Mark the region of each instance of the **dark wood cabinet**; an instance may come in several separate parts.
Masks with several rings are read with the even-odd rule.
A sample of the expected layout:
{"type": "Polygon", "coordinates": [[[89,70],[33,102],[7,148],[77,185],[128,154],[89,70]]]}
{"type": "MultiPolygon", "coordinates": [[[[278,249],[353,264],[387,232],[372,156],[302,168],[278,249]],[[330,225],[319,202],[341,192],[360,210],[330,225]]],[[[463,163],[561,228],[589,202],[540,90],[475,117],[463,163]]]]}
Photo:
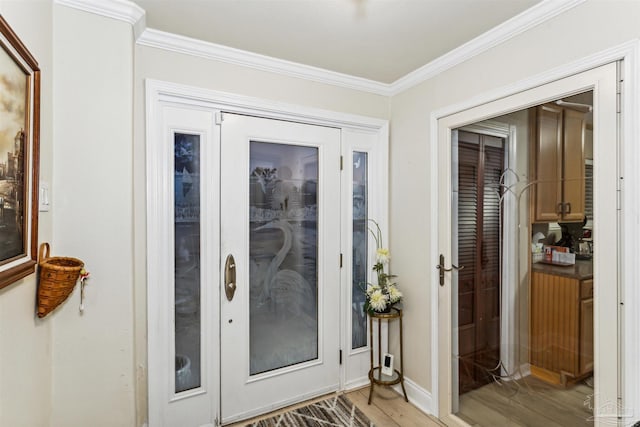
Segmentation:
{"type": "Polygon", "coordinates": [[[532,118],[533,140],[531,158],[531,182],[537,183],[531,187],[532,207],[532,222],[578,222],[583,220],[585,213],[585,158],[584,154],[585,126],[584,113],[550,104],[546,104],[536,108],[532,118]]]}

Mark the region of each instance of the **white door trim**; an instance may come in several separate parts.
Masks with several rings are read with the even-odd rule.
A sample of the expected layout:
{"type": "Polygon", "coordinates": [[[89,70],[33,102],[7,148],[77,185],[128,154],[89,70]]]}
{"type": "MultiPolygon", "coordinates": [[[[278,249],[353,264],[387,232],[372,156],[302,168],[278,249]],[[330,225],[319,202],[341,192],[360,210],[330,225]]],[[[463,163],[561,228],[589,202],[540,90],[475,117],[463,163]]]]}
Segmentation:
{"type": "Polygon", "coordinates": [[[209,109],[216,109],[226,112],[251,115],[259,117],[285,120],[308,124],[313,124],[341,128],[379,130],[381,138],[388,129],[388,120],[310,107],[219,91],[146,78],[146,91],[147,109],[151,103],[161,101],[192,106],[198,106],[209,109]]]}
{"type": "MultiPolygon", "coordinates": [[[[619,60],[624,60],[624,95],[621,102],[624,118],[636,118],[640,110],[640,93],[638,93],[640,45],[638,39],[627,42],[576,61],[555,68],[521,81],[473,97],[465,101],[433,111],[430,117],[430,143],[428,149],[430,153],[430,206],[438,206],[439,193],[438,184],[438,119],[540,86],[619,60]]],[[[640,257],[640,228],[636,225],[640,220],[640,198],[622,188],[620,204],[622,212],[620,226],[625,228],[624,239],[620,244],[620,303],[634,307],[640,306],[640,289],[635,285],[640,274],[640,265],[637,261],[640,257]]],[[[623,345],[620,354],[620,367],[629,381],[622,381],[623,408],[640,408],[640,390],[635,386],[640,375],[640,367],[635,363],[640,357],[640,310],[620,310],[624,336],[619,340],[623,345]]],[[[633,142],[640,141],[640,125],[636,120],[622,120],[620,140],[620,150],[625,154],[620,161],[620,170],[624,172],[624,186],[630,188],[640,188],[640,171],[637,165],[640,161],[640,147],[633,142]]],[[[439,370],[438,271],[434,268],[431,274],[431,332],[432,413],[439,416],[439,370]]],[[[428,262],[436,266],[438,254],[438,238],[433,237],[430,248],[432,257],[428,262]]],[[[431,217],[431,230],[438,230],[438,215],[431,217]]],[[[488,119],[510,111],[502,111],[477,120],[488,119]]]]}
{"type": "MultiPolygon", "coordinates": [[[[386,219],[388,206],[385,193],[378,193],[376,188],[386,188],[387,183],[388,157],[386,147],[380,146],[372,132],[361,130],[343,130],[342,135],[342,150],[343,164],[341,188],[342,196],[342,212],[345,219],[341,225],[342,253],[344,264],[341,272],[342,294],[342,305],[341,314],[343,319],[347,319],[341,332],[343,380],[341,389],[346,390],[358,388],[369,384],[368,372],[370,367],[369,345],[352,350],[352,324],[349,320],[352,313],[353,259],[353,185],[353,152],[363,152],[367,153],[368,218],[376,219],[388,243],[387,235],[388,225],[386,219]]],[[[382,351],[386,352],[388,348],[387,333],[387,325],[385,321],[382,326],[382,351]]],[[[371,267],[375,262],[375,255],[370,249],[367,254],[367,262],[371,267]]],[[[369,249],[375,247],[375,242],[371,234],[367,232],[368,244],[369,249]]],[[[372,269],[368,268],[368,283],[372,280],[372,269]]]]}
{"type": "MultiPolygon", "coordinates": [[[[156,351],[163,351],[163,347],[158,349],[151,344],[159,332],[160,314],[149,309],[149,303],[159,297],[152,280],[158,265],[158,248],[164,246],[158,242],[158,236],[162,235],[167,218],[157,211],[153,202],[169,191],[168,177],[161,176],[157,165],[165,160],[152,150],[153,141],[165,137],[157,132],[161,129],[162,109],[168,106],[210,112],[213,119],[219,111],[338,128],[344,130],[364,131],[375,136],[376,150],[379,154],[376,166],[381,172],[376,182],[376,196],[380,208],[377,213],[379,222],[385,226],[388,222],[388,178],[387,180],[389,127],[388,120],[285,103],[150,79],[145,80],[147,167],[146,177],[147,205],[147,320],[148,378],[161,367],[151,362],[149,355],[156,351]]],[[[148,395],[149,420],[161,420],[164,408],[164,398],[149,386],[148,395]]],[[[218,337],[219,323],[220,289],[208,302],[215,311],[211,317],[215,324],[213,328],[214,335],[218,337]]],[[[219,367],[212,375],[212,384],[220,384],[219,367]]],[[[340,382],[341,389],[345,386],[346,370],[342,368],[340,382]]],[[[218,420],[220,412],[220,403],[218,398],[213,410],[218,420]]],[[[215,356],[214,365],[220,365],[216,361],[219,356],[215,356]]],[[[216,346],[214,353],[219,352],[216,346]]]]}

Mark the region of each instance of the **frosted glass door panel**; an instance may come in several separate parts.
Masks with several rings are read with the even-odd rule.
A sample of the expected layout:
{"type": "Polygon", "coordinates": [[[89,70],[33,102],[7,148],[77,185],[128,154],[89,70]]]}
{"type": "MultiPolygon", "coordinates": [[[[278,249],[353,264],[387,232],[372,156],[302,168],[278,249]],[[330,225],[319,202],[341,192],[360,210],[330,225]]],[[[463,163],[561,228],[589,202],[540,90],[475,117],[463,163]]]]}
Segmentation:
{"type": "Polygon", "coordinates": [[[318,149],[313,147],[268,143],[252,141],[250,145],[250,254],[250,303],[250,374],[253,375],[316,359],[318,355],[318,280],[317,267],[318,149]]]}
{"type": "Polygon", "coordinates": [[[222,164],[221,174],[225,181],[221,188],[224,205],[221,215],[221,252],[225,258],[230,253],[235,259],[237,288],[233,299],[221,298],[221,338],[222,420],[224,424],[255,416],[259,413],[309,397],[324,394],[339,387],[339,341],[340,271],[338,261],[340,254],[340,129],[224,113],[221,134],[222,159],[234,159],[222,164]]]}
{"type": "Polygon", "coordinates": [[[174,205],[175,219],[174,225],[175,255],[175,310],[175,392],[177,393],[201,386],[200,369],[201,341],[200,306],[200,135],[195,135],[176,133],[174,137],[174,205]]]}
{"type": "Polygon", "coordinates": [[[352,349],[367,346],[367,324],[364,309],[365,295],[363,290],[366,286],[369,268],[367,263],[368,245],[368,187],[367,183],[368,157],[366,152],[353,152],[353,220],[352,239],[353,255],[352,278],[352,349]]]}

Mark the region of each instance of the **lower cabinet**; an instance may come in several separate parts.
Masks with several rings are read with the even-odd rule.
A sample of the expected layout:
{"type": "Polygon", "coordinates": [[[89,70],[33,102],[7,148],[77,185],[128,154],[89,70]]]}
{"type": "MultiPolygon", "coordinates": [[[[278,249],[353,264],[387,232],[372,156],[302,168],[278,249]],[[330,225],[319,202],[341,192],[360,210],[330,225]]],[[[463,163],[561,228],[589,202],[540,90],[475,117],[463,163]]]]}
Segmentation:
{"type": "MultiPolygon", "coordinates": [[[[579,372],[582,374],[594,371],[593,370],[594,339],[594,309],[593,298],[590,298],[581,300],[580,305],[580,363],[579,372]]],[[[590,280],[591,285],[594,283],[590,280]]]]}
{"type": "Polygon", "coordinates": [[[530,308],[531,312],[530,361],[532,375],[553,384],[568,384],[590,375],[593,370],[593,279],[582,280],[551,274],[532,272],[530,308]]]}

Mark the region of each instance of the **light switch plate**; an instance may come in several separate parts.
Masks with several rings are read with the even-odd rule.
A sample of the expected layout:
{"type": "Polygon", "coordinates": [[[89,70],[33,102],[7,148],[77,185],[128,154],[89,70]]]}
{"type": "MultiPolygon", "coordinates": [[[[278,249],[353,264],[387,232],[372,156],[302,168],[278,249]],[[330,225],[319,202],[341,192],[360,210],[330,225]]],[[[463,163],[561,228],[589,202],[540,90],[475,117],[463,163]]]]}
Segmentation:
{"type": "Polygon", "coordinates": [[[39,211],[45,212],[50,210],[50,202],[49,183],[41,181],[39,185],[39,211]]]}

